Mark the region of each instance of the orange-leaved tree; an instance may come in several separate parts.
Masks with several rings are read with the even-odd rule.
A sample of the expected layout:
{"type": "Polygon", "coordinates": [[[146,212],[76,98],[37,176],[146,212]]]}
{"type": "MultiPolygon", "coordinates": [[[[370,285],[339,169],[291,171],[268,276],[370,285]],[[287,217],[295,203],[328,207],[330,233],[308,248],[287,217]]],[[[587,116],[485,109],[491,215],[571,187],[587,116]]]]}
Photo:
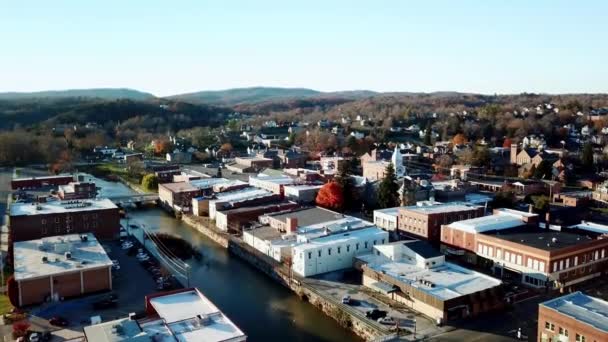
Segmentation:
{"type": "Polygon", "coordinates": [[[332,181],[322,186],[317,195],[316,200],[316,204],[322,207],[335,210],[339,210],[343,208],[344,202],[344,197],[343,193],[342,188],[337,182],[332,181]]]}

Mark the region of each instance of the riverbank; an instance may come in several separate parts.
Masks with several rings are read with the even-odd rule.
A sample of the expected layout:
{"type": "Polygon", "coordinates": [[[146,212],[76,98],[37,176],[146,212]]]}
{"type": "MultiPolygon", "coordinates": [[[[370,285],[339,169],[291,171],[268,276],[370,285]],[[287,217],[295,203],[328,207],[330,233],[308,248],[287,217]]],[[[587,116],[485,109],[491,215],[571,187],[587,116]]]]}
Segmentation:
{"type": "Polygon", "coordinates": [[[343,326],[365,340],[373,340],[390,334],[386,327],[380,327],[373,323],[359,312],[342,303],[339,299],[328,296],[321,291],[317,290],[313,284],[308,283],[306,279],[293,274],[288,267],[254,249],[245,243],[239,238],[213,228],[208,219],[184,215],[182,221],[234,255],[238,257],[298,295],[301,299],[310,303],[343,326]]]}

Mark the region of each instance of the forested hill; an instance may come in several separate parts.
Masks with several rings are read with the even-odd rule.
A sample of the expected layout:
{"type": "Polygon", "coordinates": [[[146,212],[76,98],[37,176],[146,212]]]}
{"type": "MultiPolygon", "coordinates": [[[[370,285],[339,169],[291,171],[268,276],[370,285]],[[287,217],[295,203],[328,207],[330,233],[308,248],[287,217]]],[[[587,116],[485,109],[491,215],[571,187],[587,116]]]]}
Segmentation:
{"type": "Polygon", "coordinates": [[[252,87],[250,88],[237,88],[224,90],[210,91],[204,91],[175,95],[168,98],[186,102],[230,106],[246,103],[257,103],[267,101],[272,101],[290,99],[297,99],[314,97],[323,94],[316,90],[301,88],[287,88],[265,87],[252,87]]]}
{"type": "Polygon", "coordinates": [[[83,97],[85,98],[114,99],[148,100],[156,97],[152,94],[131,89],[123,88],[94,88],[90,89],[81,89],[59,90],[32,92],[10,92],[0,93],[0,99],[3,100],[28,99],[41,98],[48,98],[54,99],[61,98],[76,98],[83,97]]]}
{"type": "Polygon", "coordinates": [[[0,129],[12,129],[16,127],[43,126],[51,126],[59,124],[80,124],[93,123],[103,126],[110,126],[135,120],[153,131],[161,130],[165,132],[186,127],[214,125],[222,121],[225,115],[230,113],[233,109],[162,100],[136,101],[127,99],[111,100],[106,100],[95,98],[37,98],[33,99],[0,100],[0,129]]]}

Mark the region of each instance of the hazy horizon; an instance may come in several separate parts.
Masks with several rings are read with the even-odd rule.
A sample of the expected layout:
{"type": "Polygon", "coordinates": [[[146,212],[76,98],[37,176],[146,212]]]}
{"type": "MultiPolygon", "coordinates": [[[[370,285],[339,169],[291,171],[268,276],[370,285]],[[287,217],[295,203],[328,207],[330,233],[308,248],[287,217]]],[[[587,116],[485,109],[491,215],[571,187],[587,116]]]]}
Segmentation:
{"type": "Polygon", "coordinates": [[[128,88],[150,93],[160,97],[199,91],[254,87],[307,88],[326,92],[357,90],[384,92],[455,92],[485,94],[518,94],[523,92],[553,94],[608,93],[608,69],[604,60],[608,50],[604,42],[608,29],[603,23],[608,3],[594,0],[574,4],[568,1],[504,2],[463,1],[458,3],[447,1],[410,2],[394,1],[375,3],[346,1],[289,3],[279,1],[202,3],[198,1],[171,3],[156,1],[124,2],[113,0],[97,3],[32,1],[25,3],[5,3],[0,14],[0,38],[4,44],[0,59],[0,92],[18,92],[102,88],[128,88]]]}

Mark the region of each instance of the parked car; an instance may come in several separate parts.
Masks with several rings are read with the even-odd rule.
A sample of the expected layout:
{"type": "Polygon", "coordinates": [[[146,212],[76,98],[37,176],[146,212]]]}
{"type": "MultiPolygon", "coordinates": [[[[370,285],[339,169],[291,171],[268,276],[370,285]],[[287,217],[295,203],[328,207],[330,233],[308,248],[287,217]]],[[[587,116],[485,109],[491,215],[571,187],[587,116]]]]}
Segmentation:
{"type": "Polygon", "coordinates": [[[49,319],[49,323],[52,325],[60,327],[65,327],[69,325],[69,324],[68,320],[62,317],[56,316],[49,319]]]}
{"type": "Polygon", "coordinates": [[[387,313],[387,311],[377,309],[373,309],[366,312],[366,317],[371,319],[373,320],[377,320],[381,318],[386,317],[387,313]]]}
{"type": "Polygon", "coordinates": [[[378,323],[388,325],[395,325],[396,323],[395,319],[391,317],[382,317],[384,318],[379,318],[377,321],[378,323]]]}
{"type": "Polygon", "coordinates": [[[118,304],[118,299],[117,295],[113,294],[111,294],[104,299],[102,299],[93,303],[93,308],[97,310],[112,308],[117,306],[118,304]]]}
{"type": "Polygon", "coordinates": [[[348,295],[346,295],[342,297],[342,303],[345,304],[350,304],[351,302],[351,297],[348,295]]]}

